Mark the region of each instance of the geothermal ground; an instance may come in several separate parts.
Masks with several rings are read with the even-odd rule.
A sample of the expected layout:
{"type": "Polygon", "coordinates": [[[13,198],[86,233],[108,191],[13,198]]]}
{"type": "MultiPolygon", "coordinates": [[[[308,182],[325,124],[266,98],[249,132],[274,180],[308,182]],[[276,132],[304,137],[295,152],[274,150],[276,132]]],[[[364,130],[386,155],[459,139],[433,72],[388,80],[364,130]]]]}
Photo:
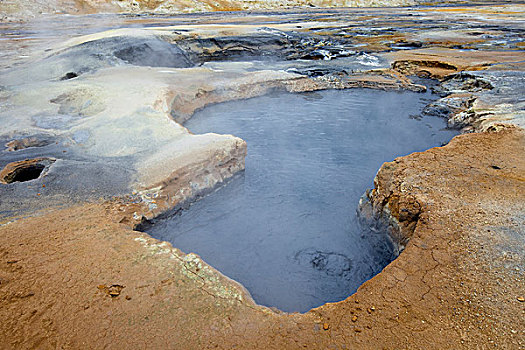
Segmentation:
{"type": "MultiPolygon", "coordinates": [[[[521,349],[525,347],[525,100],[524,5],[516,3],[439,7],[283,10],[271,12],[239,12],[180,15],[137,15],[41,16],[29,21],[1,22],[0,124],[0,222],[0,347],[8,349],[29,348],[203,348],[416,349],[483,348],[521,349]],[[400,255],[347,299],[300,313],[286,313],[256,304],[243,286],[220,273],[194,253],[187,254],[140,231],[149,221],[181,209],[214,189],[245,168],[246,141],[231,135],[193,134],[181,125],[200,109],[222,102],[250,98],[277,91],[293,93],[359,88],[421,92],[431,89],[438,97],[424,108],[420,117],[439,116],[462,133],[445,146],[401,157],[381,165],[371,190],[359,201],[359,217],[369,225],[386,228],[400,255]]],[[[0,8],[14,18],[11,4],[1,3],[0,8]]]]}

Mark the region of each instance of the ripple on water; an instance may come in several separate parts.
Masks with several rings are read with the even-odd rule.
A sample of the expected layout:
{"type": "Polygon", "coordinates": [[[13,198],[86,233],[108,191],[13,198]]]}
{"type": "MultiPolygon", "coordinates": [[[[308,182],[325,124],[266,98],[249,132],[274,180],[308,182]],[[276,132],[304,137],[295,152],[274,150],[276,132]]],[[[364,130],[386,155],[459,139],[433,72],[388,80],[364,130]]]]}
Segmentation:
{"type": "Polygon", "coordinates": [[[428,102],[430,95],[407,92],[389,92],[369,90],[349,90],[345,91],[326,91],[307,94],[279,94],[212,106],[197,113],[186,125],[194,133],[211,132],[233,134],[246,140],[249,146],[245,172],[237,176],[225,186],[196,203],[179,215],[158,222],[147,231],[154,237],[169,241],[185,252],[194,252],[226,275],[242,283],[259,304],[277,307],[282,310],[303,312],[328,302],[342,300],[357,290],[362,283],[376,274],[394,258],[392,250],[384,234],[369,232],[359,227],[356,215],[356,208],[360,197],[366,189],[372,187],[375,174],[383,162],[448,142],[455,133],[445,129],[445,121],[435,117],[414,118],[428,102]]]}

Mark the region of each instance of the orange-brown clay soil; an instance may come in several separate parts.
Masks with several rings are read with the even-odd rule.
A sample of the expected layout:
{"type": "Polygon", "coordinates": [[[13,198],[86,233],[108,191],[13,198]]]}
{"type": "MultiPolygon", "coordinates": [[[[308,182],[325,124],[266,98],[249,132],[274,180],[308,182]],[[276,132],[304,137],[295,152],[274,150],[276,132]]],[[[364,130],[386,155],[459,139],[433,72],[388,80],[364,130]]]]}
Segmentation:
{"type": "Polygon", "coordinates": [[[305,314],[283,314],[255,305],[240,286],[218,274],[193,255],[184,255],[166,243],[161,243],[118,222],[123,203],[98,203],[47,212],[3,224],[0,231],[0,348],[11,349],[157,348],[196,349],[210,348],[313,349],[486,349],[523,349],[525,345],[525,283],[524,279],[525,245],[525,133],[522,129],[507,128],[497,132],[461,135],[455,138],[449,145],[400,158],[384,165],[377,176],[374,200],[390,206],[393,217],[416,226],[406,248],[397,259],[345,301],[324,305],[305,314]]]}

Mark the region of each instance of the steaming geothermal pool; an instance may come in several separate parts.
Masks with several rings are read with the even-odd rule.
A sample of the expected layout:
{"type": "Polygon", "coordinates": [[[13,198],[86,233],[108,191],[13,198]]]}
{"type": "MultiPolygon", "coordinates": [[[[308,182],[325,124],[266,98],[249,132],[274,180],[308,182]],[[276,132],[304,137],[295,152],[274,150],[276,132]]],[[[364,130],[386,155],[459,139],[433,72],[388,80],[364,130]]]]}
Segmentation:
{"type": "Polygon", "coordinates": [[[304,94],[279,94],[214,105],[199,112],[184,125],[195,134],[211,132],[237,135],[248,142],[246,170],[224,186],[178,214],[155,223],[146,231],[156,238],[168,241],[185,252],[194,252],[227,276],[243,284],[257,303],[290,312],[295,311],[304,312],[327,302],[340,301],[354,293],[361,284],[379,272],[395,257],[386,236],[360,228],[356,214],[357,202],[367,188],[373,187],[373,178],[382,163],[403,155],[441,145],[449,141],[456,133],[446,129],[445,121],[436,117],[417,117],[432,97],[428,94],[355,89],[343,91],[326,91],[304,94]]]}

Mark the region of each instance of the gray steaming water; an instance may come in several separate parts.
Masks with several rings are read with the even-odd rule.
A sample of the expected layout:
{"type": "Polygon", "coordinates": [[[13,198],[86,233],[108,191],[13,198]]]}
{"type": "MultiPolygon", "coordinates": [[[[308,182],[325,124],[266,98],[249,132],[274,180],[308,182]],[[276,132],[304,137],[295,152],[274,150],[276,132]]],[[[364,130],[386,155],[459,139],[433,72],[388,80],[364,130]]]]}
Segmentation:
{"type": "Polygon", "coordinates": [[[360,196],[373,185],[373,179],[381,164],[396,157],[447,143],[456,133],[445,129],[445,120],[433,117],[415,118],[429,101],[430,95],[405,92],[400,93],[369,90],[344,91],[327,91],[305,94],[281,94],[216,105],[198,112],[185,126],[194,133],[214,132],[237,135],[247,141],[248,149],[245,172],[179,214],[158,222],[147,230],[153,237],[171,242],[183,251],[197,253],[208,263],[247,288],[257,303],[290,312],[295,311],[303,312],[326,303],[344,299],[356,291],[361,284],[382,270],[394,257],[388,239],[382,234],[373,233],[359,226],[356,214],[356,209],[360,196]]]}

